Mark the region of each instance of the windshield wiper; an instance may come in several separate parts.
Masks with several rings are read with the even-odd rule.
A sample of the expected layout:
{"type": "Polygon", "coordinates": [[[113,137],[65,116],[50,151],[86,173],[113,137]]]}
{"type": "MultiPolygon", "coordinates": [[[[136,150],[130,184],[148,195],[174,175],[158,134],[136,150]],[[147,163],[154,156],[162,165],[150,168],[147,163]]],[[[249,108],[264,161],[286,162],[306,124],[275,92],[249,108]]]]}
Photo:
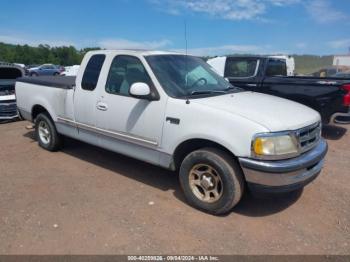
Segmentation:
{"type": "Polygon", "coordinates": [[[239,91],[238,92],[242,90],[242,88],[236,86],[230,85],[232,86],[228,86],[225,90],[225,92],[229,92],[233,90],[239,91]]]}
{"type": "Polygon", "coordinates": [[[217,93],[221,94],[222,93],[226,93],[226,90],[194,90],[196,91],[192,91],[191,94],[192,95],[210,94],[214,94],[217,93]]]}
{"type": "Polygon", "coordinates": [[[231,85],[229,86],[224,90],[227,91],[239,89],[238,87],[231,85]]]}
{"type": "Polygon", "coordinates": [[[190,95],[198,95],[215,94],[225,94],[232,91],[233,90],[239,90],[241,89],[235,86],[229,85],[226,89],[220,90],[195,90],[190,93],[190,95]]]}

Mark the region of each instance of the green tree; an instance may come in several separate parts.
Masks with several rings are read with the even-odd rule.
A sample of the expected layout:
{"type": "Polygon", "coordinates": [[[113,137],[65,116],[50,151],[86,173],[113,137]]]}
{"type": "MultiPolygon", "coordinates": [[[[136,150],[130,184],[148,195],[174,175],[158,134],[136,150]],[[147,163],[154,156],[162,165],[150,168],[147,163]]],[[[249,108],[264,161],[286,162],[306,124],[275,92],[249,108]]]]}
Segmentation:
{"type": "Polygon", "coordinates": [[[40,45],[36,47],[25,45],[15,45],[3,43],[0,42],[0,61],[8,62],[13,63],[22,63],[27,65],[34,64],[40,64],[49,63],[67,66],[78,64],[80,64],[86,52],[93,50],[97,50],[101,48],[86,48],[79,50],[72,46],[51,47],[47,45],[40,45]]]}

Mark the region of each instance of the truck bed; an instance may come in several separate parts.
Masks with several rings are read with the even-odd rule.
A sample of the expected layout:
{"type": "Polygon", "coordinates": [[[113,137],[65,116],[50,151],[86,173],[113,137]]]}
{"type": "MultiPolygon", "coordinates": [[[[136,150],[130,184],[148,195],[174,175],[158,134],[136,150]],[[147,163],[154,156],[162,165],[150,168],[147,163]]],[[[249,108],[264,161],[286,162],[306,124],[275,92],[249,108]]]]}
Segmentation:
{"type": "Polygon", "coordinates": [[[40,105],[47,110],[54,121],[56,121],[58,116],[60,116],[69,119],[73,119],[73,98],[75,82],[75,77],[61,76],[42,76],[40,77],[26,77],[18,79],[15,86],[17,101],[18,101],[17,105],[22,117],[29,120],[33,111],[33,105],[40,105]],[[45,97],[45,102],[44,104],[41,97],[45,97]]]}
{"type": "Polygon", "coordinates": [[[41,76],[37,77],[25,77],[17,79],[17,82],[20,82],[32,84],[39,85],[56,88],[68,89],[72,89],[75,85],[75,81],[76,77],[74,76],[41,76]]]}

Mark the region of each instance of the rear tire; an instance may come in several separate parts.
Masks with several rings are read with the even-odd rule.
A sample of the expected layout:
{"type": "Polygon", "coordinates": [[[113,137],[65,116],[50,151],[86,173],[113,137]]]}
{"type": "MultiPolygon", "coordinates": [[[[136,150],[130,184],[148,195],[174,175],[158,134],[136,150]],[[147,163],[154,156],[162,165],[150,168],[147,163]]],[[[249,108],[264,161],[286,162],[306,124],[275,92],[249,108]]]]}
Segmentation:
{"type": "Polygon", "coordinates": [[[217,215],[221,215],[229,212],[240,200],[243,194],[245,185],[243,175],[240,167],[232,156],[221,150],[213,148],[204,148],[190,153],[183,161],[180,168],[180,183],[186,198],[190,205],[209,213],[217,215]]]}
{"type": "Polygon", "coordinates": [[[52,152],[56,151],[62,147],[63,143],[63,139],[61,135],[59,135],[54,124],[54,123],[51,118],[47,113],[41,113],[36,117],[35,126],[35,131],[36,137],[38,141],[39,146],[47,150],[52,152]]]}

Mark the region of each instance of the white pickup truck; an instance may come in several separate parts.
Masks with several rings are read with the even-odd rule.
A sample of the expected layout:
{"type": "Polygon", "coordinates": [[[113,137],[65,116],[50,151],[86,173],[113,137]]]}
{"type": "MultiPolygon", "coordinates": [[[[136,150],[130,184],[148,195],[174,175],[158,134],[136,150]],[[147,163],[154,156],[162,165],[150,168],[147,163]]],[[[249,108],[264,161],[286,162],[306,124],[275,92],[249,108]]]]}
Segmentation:
{"type": "Polygon", "coordinates": [[[189,203],[195,207],[213,214],[222,214],[231,210],[240,200],[245,188],[257,191],[278,192],[292,191],[303,187],[317,177],[322,168],[327,150],[327,144],[321,137],[320,115],[316,111],[297,103],[265,94],[244,91],[232,86],[223,78],[219,76],[200,58],[167,52],[120,50],[108,51],[104,50],[86,53],[77,77],[51,77],[23,78],[16,82],[16,94],[19,111],[22,117],[35,123],[35,130],[39,145],[45,149],[52,151],[59,149],[64,135],[178,172],[181,186],[189,203]]]}

